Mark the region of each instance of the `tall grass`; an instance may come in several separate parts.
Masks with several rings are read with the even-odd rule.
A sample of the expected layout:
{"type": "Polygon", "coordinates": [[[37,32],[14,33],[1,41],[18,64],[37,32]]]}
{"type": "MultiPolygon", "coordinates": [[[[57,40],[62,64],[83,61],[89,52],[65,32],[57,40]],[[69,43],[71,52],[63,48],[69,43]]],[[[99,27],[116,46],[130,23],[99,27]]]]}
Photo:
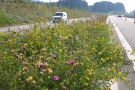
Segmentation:
{"type": "Polygon", "coordinates": [[[1,89],[26,89],[31,90],[36,89],[43,90],[41,89],[49,90],[53,89],[54,90],[62,90],[66,89],[71,90],[81,90],[85,89],[90,90],[110,89],[109,81],[112,79],[115,79],[111,82],[115,82],[118,77],[126,81],[125,74],[120,71],[121,66],[126,59],[125,56],[125,51],[121,49],[121,47],[112,41],[112,37],[113,33],[105,21],[105,17],[103,18],[98,18],[97,20],[87,21],[86,22],[80,21],[76,23],[74,22],[68,25],[61,23],[59,25],[55,24],[54,27],[50,26],[42,26],[42,22],[40,25],[35,25],[34,29],[25,30],[18,32],[12,31],[14,32],[1,33],[0,36],[0,81],[0,85],[1,89]]]}

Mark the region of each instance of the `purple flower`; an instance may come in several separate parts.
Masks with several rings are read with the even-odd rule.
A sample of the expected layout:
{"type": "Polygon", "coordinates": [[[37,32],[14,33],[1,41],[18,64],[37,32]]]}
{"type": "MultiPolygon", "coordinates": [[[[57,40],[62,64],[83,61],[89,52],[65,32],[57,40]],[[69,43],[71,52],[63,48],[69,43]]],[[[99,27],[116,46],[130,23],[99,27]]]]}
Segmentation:
{"type": "Polygon", "coordinates": [[[89,40],[89,38],[86,39],[89,40]]]}
{"type": "Polygon", "coordinates": [[[71,34],[69,38],[72,38],[73,36],[71,34]]]}
{"type": "Polygon", "coordinates": [[[40,67],[44,67],[46,66],[42,63],[41,62],[40,67]]]}
{"type": "Polygon", "coordinates": [[[53,56],[56,60],[57,55],[53,55],[53,56]]]}
{"type": "Polygon", "coordinates": [[[74,64],[75,61],[71,60],[70,59],[70,63],[73,64],[74,64]]]}
{"type": "Polygon", "coordinates": [[[59,77],[57,76],[52,77],[55,79],[53,80],[59,80],[59,77]]]}
{"type": "Polygon", "coordinates": [[[24,44],[23,46],[24,50],[26,47],[24,44]]]}

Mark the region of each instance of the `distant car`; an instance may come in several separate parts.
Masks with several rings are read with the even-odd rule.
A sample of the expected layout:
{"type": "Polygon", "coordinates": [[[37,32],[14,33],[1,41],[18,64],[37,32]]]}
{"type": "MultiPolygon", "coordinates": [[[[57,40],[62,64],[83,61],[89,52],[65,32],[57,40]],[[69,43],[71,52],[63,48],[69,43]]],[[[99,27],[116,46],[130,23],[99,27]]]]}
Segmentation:
{"type": "Polygon", "coordinates": [[[118,15],[118,17],[123,17],[120,15],[118,15]]]}
{"type": "Polygon", "coordinates": [[[95,18],[95,16],[93,15],[90,16],[93,18],[95,18]]]}
{"type": "Polygon", "coordinates": [[[53,16],[53,23],[58,22],[65,21],[66,23],[67,19],[67,13],[65,12],[55,12],[55,14],[53,16]]]}

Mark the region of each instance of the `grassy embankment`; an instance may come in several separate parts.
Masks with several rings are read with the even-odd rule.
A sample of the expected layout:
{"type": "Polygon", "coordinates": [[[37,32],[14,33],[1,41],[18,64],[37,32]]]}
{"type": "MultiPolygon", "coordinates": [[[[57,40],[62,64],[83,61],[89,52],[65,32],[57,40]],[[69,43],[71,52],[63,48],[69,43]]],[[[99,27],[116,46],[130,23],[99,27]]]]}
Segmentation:
{"type": "Polygon", "coordinates": [[[37,22],[38,22],[40,18],[43,18],[45,22],[46,20],[47,19],[52,20],[52,18],[53,14],[57,11],[63,11],[67,12],[68,16],[68,19],[73,18],[87,17],[91,16],[91,13],[87,12],[80,11],[76,10],[73,10],[61,7],[56,7],[48,6],[41,4],[29,2],[17,3],[6,3],[0,2],[0,27],[13,25],[22,24],[37,22]]]}
{"type": "Polygon", "coordinates": [[[125,73],[120,71],[121,66],[126,59],[126,54],[124,50],[122,50],[120,46],[113,42],[112,37],[113,33],[110,27],[106,23],[106,17],[102,17],[95,20],[84,22],[81,21],[76,23],[72,23],[68,25],[63,24],[55,25],[54,27],[48,26],[42,26],[42,22],[39,26],[35,26],[33,30],[23,30],[23,35],[20,30],[20,32],[14,32],[16,31],[5,33],[1,33],[0,36],[0,81],[0,85],[1,89],[10,89],[12,90],[23,89],[34,90],[32,89],[47,90],[66,90],[64,89],[71,90],[84,90],[82,89],[91,90],[108,90],[110,87],[108,83],[112,78],[114,82],[119,78],[126,82],[130,86],[131,80],[126,78],[125,73]]]}

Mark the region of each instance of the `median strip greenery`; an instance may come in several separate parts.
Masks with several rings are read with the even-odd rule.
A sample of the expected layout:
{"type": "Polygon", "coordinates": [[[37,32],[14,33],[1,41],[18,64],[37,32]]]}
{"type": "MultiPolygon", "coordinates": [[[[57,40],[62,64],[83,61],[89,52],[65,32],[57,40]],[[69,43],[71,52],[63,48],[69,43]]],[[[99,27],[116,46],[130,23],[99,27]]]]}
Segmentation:
{"type": "Polygon", "coordinates": [[[52,89],[57,90],[62,90],[66,89],[71,90],[80,90],[85,89],[92,90],[101,89],[105,90],[110,88],[109,82],[112,78],[114,83],[119,77],[128,83],[131,82],[125,78],[126,73],[120,72],[120,69],[123,63],[126,62],[126,54],[124,50],[122,50],[120,46],[112,41],[113,32],[110,27],[106,24],[106,17],[101,17],[94,20],[84,22],[82,21],[72,23],[68,25],[61,23],[59,25],[55,24],[54,27],[50,26],[42,26],[42,21],[40,25],[35,25],[33,29],[25,30],[17,32],[14,31],[0,34],[0,73],[1,71],[0,78],[1,82],[0,83],[0,87],[3,89],[27,89],[31,90],[34,89],[38,89],[43,90],[41,89],[50,90],[52,89]]]}

